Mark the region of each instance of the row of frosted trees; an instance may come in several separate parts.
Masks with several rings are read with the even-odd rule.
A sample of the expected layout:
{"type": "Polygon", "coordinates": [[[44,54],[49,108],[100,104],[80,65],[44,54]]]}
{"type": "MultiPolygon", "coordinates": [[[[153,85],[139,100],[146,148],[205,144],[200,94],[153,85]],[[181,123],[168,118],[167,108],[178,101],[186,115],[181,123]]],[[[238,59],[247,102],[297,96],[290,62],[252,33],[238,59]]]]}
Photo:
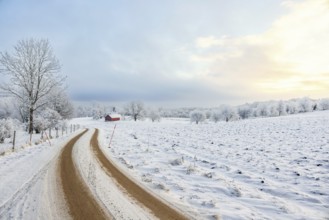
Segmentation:
{"type": "Polygon", "coordinates": [[[235,107],[224,105],[218,108],[210,110],[199,110],[197,109],[190,112],[189,115],[192,122],[198,123],[203,121],[207,119],[211,120],[215,122],[222,121],[233,121],[241,119],[253,118],[262,117],[274,117],[308,112],[325,110],[329,110],[329,98],[314,100],[306,97],[298,99],[293,99],[286,101],[277,101],[259,102],[255,102],[250,104],[246,104],[235,107]]]}

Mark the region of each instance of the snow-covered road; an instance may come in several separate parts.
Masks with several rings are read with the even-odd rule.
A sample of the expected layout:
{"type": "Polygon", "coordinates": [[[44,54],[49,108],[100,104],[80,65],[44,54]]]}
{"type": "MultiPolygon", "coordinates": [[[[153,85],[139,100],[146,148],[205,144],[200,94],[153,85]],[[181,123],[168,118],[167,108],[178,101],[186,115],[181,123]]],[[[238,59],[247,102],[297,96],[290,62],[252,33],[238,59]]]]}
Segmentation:
{"type": "Polygon", "coordinates": [[[124,219],[176,219],[187,219],[170,205],[166,205],[155,196],[151,201],[151,206],[147,205],[150,195],[143,187],[139,187],[111,163],[102,152],[98,144],[98,131],[91,129],[69,137],[66,141],[57,140],[55,146],[40,145],[5,155],[0,158],[1,167],[0,171],[1,181],[1,188],[0,219],[124,219]],[[131,187],[138,191],[131,191],[131,187]],[[98,156],[103,155],[101,160],[98,156]],[[139,199],[136,195],[140,195],[139,199]]]}

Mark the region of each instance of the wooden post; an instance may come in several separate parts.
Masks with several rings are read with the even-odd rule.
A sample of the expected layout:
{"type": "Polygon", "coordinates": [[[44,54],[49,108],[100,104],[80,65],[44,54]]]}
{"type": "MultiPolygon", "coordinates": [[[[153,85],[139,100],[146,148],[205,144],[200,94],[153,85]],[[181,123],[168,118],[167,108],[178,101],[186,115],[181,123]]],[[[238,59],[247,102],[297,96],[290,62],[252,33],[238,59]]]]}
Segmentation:
{"type": "MultiPolygon", "coordinates": [[[[30,133],[30,145],[32,145],[32,133],[30,133]]],[[[32,130],[32,132],[33,132],[33,131],[32,130]]]]}
{"type": "Polygon", "coordinates": [[[51,146],[51,143],[49,138],[46,132],[45,133],[45,134],[50,146],[51,146]]]}
{"type": "Polygon", "coordinates": [[[109,149],[111,146],[111,144],[113,137],[116,127],[116,124],[115,124],[111,137],[109,145],[109,149]]]}
{"type": "Polygon", "coordinates": [[[16,135],[16,131],[14,131],[13,138],[13,144],[12,151],[16,150],[15,149],[15,143],[16,135]]]}

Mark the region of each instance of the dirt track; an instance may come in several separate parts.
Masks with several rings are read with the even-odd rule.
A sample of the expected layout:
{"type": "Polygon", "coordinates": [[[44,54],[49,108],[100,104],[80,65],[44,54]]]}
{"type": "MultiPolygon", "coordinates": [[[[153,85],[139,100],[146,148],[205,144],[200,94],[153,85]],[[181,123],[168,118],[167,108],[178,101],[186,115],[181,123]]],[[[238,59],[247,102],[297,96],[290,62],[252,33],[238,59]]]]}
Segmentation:
{"type": "Polygon", "coordinates": [[[72,156],[72,151],[73,147],[79,138],[89,130],[85,130],[85,131],[70,140],[64,148],[60,157],[59,170],[61,178],[62,185],[66,200],[68,204],[71,216],[75,219],[111,219],[111,217],[106,214],[97,203],[88,187],[84,182],[75,167],[72,156]]]}
{"type": "Polygon", "coordinates": [[[115,166],[114,166],[112,162],[108,160],[100,148],[97,137],[98,137],[98,128],[93,135],[90,143],[95,154],[98,160],[105,171],[112,177],[133,197],[139,202],[152,211],[155,216],[161,219],[165,219],[167,220],[171,219],[184,220],[188,219],[188,218],[160,200],[145,190],[140,186],[130,179],[125,175],[115,166]]]}

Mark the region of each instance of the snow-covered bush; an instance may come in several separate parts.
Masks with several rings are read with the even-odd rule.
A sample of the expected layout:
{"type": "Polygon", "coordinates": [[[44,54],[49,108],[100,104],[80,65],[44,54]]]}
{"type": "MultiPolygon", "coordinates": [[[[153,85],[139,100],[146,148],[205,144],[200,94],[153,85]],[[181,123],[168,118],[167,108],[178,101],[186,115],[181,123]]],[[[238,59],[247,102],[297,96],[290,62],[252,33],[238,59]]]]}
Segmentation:
{"type": "Polygon", "coordinates": [[[237,111],[239,116],[240,116],[241,119],[246,119],[252,116],[252,110],[250,106],[245,105],[243,106],[238,107],[237,111]]]}
{"type": "Polygon", "coordinates": [[[206,118],[205,114],[202,111],[196,110],[192,111],[190,114],[190,118],[191,122],[196,122],[197,125],[199,122],[203,122],[206,118]]]}
{"type": "Polygon", "coordinates": [[[297,114],[299,111],[299,106],[297,102],[293,100],[290,100],[287,104],[287,113],[292,114],[297,114]]]}
{"type": "Polygon", "coordinates": [[[236,109],[232,107],[227,105],[224,105],[220,107],[221,116],[223,120],[227,122],[229,121],[233,121],[238,120],[239,116],[236,109]]]}
{"type": "Polygon", "coordinates": [[[148,116],[152,121],[152,122],[156,121],[160,121],[161,119],[160,112],[152,109],[153,110],[149,110],[148,112],[148,116]]]}
{"type": "Polygon", "coordinates": [[[268,113],[269,115],[267,116],[274,117],[279,116],[279,114],[278,107],[276,103],[271,103],[273,104],[269,104],[268,109],[268,113]]]}
{"type": "Polygon", "coordinates": [[[287,106],[285,102],[281,101],[279,101],[277,105],[277,109],[279,114],[279,116],[287,115],[287,106]]]}
{"type": "Polygon", "coordinates": [[[221,112],[217,110],[218,111],[213,111],[211,116],[211,120],[215,122],[216,123],[221,120],[221,112]]]}
{"type": "Polygon", "coordinates": [[[47,108],[37,114],[34,121],[34,128],[36,131],[38,133],[49,128],[55,128],[61,118],[60,114],[56,111],[49,108],[47,108]]]}
{"type": "Polygon", "coordinates": [[[269,108],[267,104],[265,103],[261,103],[257,106],[256,111],[256,117],[265,117],[269,116],[270,112],[269,114],[269,108]]]}
{"type": "Polygon", "coordinates": [[[318,109],[321,110],[329,110],[329,98],[323,98],[325,99],[321,99],[318,104],[318,109]]]}
{"type": "Polygon", "coordinates": [[[10,138],[14,130],[14,123],[12,119],[0,119],[0,143],[3,143],[5,138],[10,138]]]}
{"type": "Polygon", "coordinates": [[[298,102],[299,106],[299,112],[311,112],[313,110],[312,105],[313,103],[309,98],[305,97],[301,99],[300,98],[298,102]]]}

